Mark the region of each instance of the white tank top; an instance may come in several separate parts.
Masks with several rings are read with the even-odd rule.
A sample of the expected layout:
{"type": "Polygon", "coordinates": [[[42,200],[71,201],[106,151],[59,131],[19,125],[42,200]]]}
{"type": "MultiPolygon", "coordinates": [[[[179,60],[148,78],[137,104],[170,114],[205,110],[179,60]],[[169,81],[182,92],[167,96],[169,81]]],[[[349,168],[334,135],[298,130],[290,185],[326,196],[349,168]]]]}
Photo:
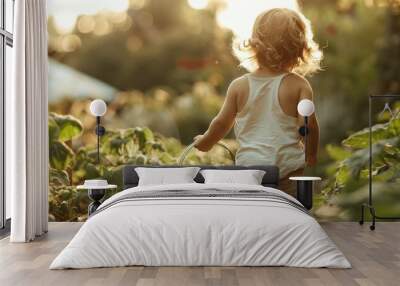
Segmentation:
{"type": "Polygon", "coordinates": [[[289,173],[304,167],[305,163],[304,152],[298,131],[297,118],[288,115],[284,113],[279,103],[278,92],[281,81],[287,74],[271,77],[257,76],[250,74],[246,74],[249,84],[249,94],[247,102],[241,112],[237,114],[234,129],[239,146],[236,156],[236,164],[245,166],[254,165],[277,165],[280,169],[280,177],[283,178],[287,177],[289,173]]]}

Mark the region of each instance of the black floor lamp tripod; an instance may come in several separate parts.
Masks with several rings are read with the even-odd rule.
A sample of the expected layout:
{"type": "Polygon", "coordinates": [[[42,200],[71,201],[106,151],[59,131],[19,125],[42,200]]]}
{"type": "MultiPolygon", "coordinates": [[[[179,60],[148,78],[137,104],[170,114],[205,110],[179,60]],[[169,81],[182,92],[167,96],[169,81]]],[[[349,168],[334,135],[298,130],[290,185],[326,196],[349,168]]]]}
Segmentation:
{"type": "MultiPolygon", "coordinates": [[[[386,100],[392,99],[396,100],[396,99],[400,100],[400,95],[370,95],[369,98],[369,177],[369,192],[368,203],[363,203],[361,206],[361,218],[359,222],[361,226],[364,222],[364,213],[365,209],[369,209],[372,219],[372,223],[370,226],[370,230],[375,230],[376,219],[383,220],[396,220],[400,219],[400,217],[394,216],[396,217],[384,217],[378,215],[373,204],[372,179],[372,104],[374,99],[388,99],[386,100]]],[[[384,108],[387,109],[387,103],[384,108]]]]}

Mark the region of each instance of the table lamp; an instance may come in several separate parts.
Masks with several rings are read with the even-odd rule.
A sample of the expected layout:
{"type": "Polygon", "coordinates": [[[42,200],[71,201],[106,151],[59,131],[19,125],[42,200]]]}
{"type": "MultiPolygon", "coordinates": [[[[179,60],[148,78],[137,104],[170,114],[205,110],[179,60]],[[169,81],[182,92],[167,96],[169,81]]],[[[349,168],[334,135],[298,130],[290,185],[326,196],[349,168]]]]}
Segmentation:
{"type": "Polygon", "coordinates": [[[105,129],[104,127],[100,125],[101,121],[101,117],[105,114],[107,110],[107,106],[104,100],[98,99],[91,101],[90,107],[90,111],[92,115],[96,117],[96,127],[95,132],[97,136],[97,159],[98,165],[100,162],[100,137],[104,135],[105,133],[105,129]]]}

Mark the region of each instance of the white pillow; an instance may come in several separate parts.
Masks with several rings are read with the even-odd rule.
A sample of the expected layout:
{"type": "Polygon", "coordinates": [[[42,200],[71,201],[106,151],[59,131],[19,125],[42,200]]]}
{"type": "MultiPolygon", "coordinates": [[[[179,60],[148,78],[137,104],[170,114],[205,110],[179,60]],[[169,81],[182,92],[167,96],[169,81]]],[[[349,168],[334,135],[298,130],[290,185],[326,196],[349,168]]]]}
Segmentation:
{"type": "Polygon", "coordinates": [[[154,185],[177,184],[191,183],[195,183],[194,179],[201,168],[197,167],[193,167],[173,168],[153,168],[139,167],[134,169],[137,172],[139,179],[138,185],[141,186],[154,185]]]}
{"type": "Polygon", "coordinates": [[[200,172],[204,178],[206,184],[213,183],[227,183],[242,184],[257,185],[261,185],[264,176],[266,172],[261,170],[223,170],[209,169],[205,169],[200,172]]]}

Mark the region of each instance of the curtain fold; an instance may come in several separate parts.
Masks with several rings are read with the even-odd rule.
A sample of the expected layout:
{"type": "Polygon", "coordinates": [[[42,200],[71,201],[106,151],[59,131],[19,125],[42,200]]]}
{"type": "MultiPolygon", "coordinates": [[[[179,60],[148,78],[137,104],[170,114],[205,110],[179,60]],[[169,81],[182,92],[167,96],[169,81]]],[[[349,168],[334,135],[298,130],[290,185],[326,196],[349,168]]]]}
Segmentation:
{"type": "Polygon", "coordinates": [[[20,0],[15,2],[14,43],[14,50],[13,93],[10,98],[6,98],[7,109],[6,114],[7,133],[6,146],[7,153],[6,158],[6,187],[11,189],[11,231],[10,242],[25,242],[30,241],[46,232],[48,228],[48,134],[47,123],[48,119],[47,68],[47,25],[46,0],[20,0]]]}

